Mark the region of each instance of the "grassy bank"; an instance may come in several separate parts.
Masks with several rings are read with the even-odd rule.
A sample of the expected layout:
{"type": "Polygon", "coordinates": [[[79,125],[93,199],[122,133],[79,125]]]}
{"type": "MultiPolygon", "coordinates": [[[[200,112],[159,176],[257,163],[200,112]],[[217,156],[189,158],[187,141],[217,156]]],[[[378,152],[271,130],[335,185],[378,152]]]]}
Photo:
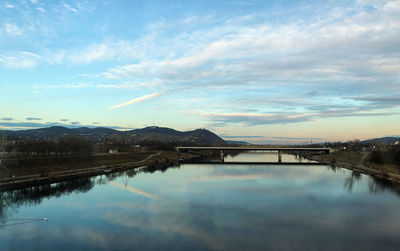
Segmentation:
{"type": "Polygon", "coordinates": [[[336,151],[329,154],[315,155],[307,156],[307,158],[315,160],[325,164],[329,164],[333,166],[341,167],[366,174],[374,176],[391,181],[400,182],[400,178],[399,167],[394,165],[386,164],[379,164],[371,163],[368,158],[368,154],[369,153],[336,151]],[[364,155],[366,155],[364,159],[363,158],[364,155]]]}
{"type": "Polygon", "coordinates": [[[120,164],[139,161],[157,152],[142,152],[140,153],[135,153],[107,154],[87,156],[73,156],[50,158],[24,158],[4,160],[3,159],[4,167],[0,169],[0,177],[15,176],[38,174],[45,174],[51,172],[83,169],[100,166],[104,166],[120,164]]]}
{"type": "Polygon", "coordinates": [[[337,152],[332,152],[329,154],[324,154],[318,155],[318,158],[328,163],[334,163],[339,162],[346,163],[352,165],[358,165],[363,155],[362,153],[358,152],[351,152],[335,151],[337,152]]]}
{"type": "Polygon", "coordinates": [[[49,183],[57,181],[97,175],[116,171],[120,171],[134,168],[142,166],[170,166],[176,164],[180,158],[189,159],[194,157],[194,155],[188,154],[183,154],[179,155],[177,152],[169,151],[161,151],[157,152],[144,152],[131,154],[127,153],[94,155],[89,157],[82,157],[71,156],[65,159],[55,158],[49,159],[47,164],[43,159],[21,159],[12,161],[19,161],[18,165],[0,168],[0,186],[14,186],[33,185],[43,183],[49,183]]]}
{"type": "Polygon", "coordinates": [[[337,152],[333,152],[330,154],[321,155],[318,157],[329,163],[345,163],[349,165],[356,166],[358,165],[377,170],[380,170],[388,173],[399,174],[400,174],[399,170],[400,168],[400,167],[394,164],[383,163],[381,164],[375,163],[370,160],[370,153],[353,152],[335,151],[337,152]],[[364,161],[360,161],[364,154],[368,154],[367,155],[364,161]]]}
{"type": "Polygon", "coordinates": [[[378,170],[382,170],[389,173],[400,174],[400,167],[394,164],[386,164],[388,163],[379,164],[371,162],[369,158],[367,158],[364,163],[364,165],[370,168],[378,170]]]}

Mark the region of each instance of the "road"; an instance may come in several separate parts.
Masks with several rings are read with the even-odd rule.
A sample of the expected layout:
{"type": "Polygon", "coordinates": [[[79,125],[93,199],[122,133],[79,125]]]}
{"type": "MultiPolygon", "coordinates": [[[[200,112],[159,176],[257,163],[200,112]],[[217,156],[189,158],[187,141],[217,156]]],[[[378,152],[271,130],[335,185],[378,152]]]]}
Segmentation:
{"type": "Polygon", "coordinates": [[[364,153],[359,162],[357,166],[357,167],[362,168],[369,168],[364,165],[364,160],[365,160],[369,153],[364,153]]]}
{"type": "Polygon", "coordinates": [[[161,150],[160,152],[153,154],[149,156],[143,160],[135,162],[133,163],[138,163],[145,162],[151,158],[157,156],[161,154],[161,150]]]}

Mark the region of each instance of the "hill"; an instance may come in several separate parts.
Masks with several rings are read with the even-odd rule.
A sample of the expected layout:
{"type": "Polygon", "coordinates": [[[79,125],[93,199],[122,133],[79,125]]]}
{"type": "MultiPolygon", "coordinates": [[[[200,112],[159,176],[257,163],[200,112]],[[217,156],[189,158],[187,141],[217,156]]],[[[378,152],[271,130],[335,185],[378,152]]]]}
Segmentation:
{"type": "Polygon", "coordinates": [[[400,137],[383,137],[379,138],[375,138],[362,141],[362,143],[370,144],[376,142],[378,142],[387,145],[392,145],[399,141],[400,141],[400,137]]]}
{"type": "Polygon", "coordinates": [[[101,127],[95,128],[82,127],[80,128],[69,128],[58,126],[36,129],[14,131],[6,130],[0,131],[1,134],[11,139],[23,139],[27,138],[44,139],[50,139],[58,137],[73,136],[82,136],[92,140],[97,140],[102,138],[115,137],[134,143],[148,142],[175,143],[179,143],[193,145],[203,145],[226,144],[224,140],[212,132],[205,129],[198,129],[191,131],[186,131],[184,132],[175,130],[170,128],[153,126],[140,129],[136,129],[128,131],[120,131],[108,128],[101,127]]]}

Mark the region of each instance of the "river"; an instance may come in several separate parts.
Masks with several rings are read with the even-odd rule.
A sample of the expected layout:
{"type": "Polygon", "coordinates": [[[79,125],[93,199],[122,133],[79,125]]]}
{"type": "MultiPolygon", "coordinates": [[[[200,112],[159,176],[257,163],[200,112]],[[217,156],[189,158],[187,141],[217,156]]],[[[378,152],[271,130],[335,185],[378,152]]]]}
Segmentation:
{"type": "MultiPolygon", "coordinates": [[[[118,250],[260,250],[271,249],[278,250],[396,250],[400,245],[400,190],[398,186],[347,170],[323,165],[222,165],[216,164],[184,164],[180,166],[158,170],[144,167],[140,169],[11,191],[2,191],[0,206],[0,250],[97,250],[101,249],[118,250]]],[[[234,157],[228,156],[224,161],[277,161],[277,156],[270,153],[242,153],[234,157]]],[[[307,162],[291,155],[283,155],[283,162],[307,162]]]]}

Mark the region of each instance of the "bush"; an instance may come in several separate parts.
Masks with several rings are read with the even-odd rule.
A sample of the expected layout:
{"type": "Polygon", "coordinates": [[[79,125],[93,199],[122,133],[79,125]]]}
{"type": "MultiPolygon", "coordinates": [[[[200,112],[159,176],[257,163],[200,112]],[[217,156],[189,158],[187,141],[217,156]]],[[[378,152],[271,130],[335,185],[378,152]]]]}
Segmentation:
{"type": "Polygon", "coordinates": [[[370,161],[375,163],[379,163],[379,164],[383,163],[383,155],[381,151],[376,150],[372,152],[370,156],[370,161]]]}

